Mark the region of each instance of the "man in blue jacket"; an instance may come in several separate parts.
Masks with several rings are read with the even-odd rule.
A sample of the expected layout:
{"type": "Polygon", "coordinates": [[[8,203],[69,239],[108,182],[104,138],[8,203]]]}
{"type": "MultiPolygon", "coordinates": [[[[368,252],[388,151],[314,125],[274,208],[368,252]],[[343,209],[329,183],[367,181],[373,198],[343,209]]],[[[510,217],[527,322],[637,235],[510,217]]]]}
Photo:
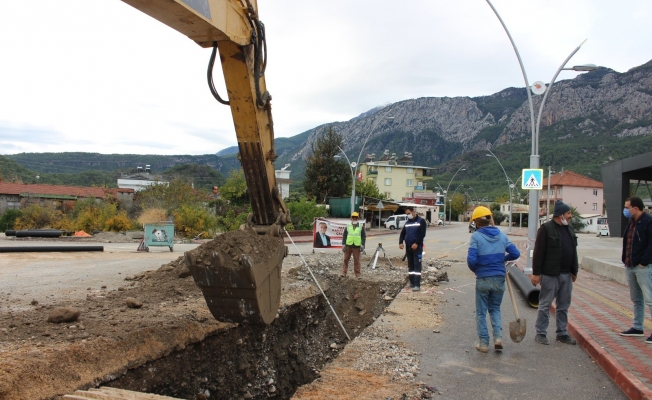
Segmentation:
{"type": "Polygon", "coordinates": [[[476,345],[477,350],[484,353],[488,352],[489,338],[486,319],[487,312],[489,312],[493,331],[494,345],[495,350],[503,350],[502,333],[502,320],[500,308],[505,288],[506,261],[516,260],[520,257],[520,253],[514,244],[497,227],[493,226],[492,212],[484,206],[477,206],[472,215],[472,219],[475,223],[477,230],[472,234],[467,257],[467,266],[476,274],[476,319],[479,341],[476,345]]]}
{"type": "Polygon", "coordinates": [[[403,242],[405,242],[408,265],[410,287],[416,292],[420,291],[422,264],[423,243],[425,238],[427,225],[424,219],[417,215],[412,206],[406,207],[406,214],[408,220],[402,229],[399,239],[399,249],[405,248],[403,242]]]}
{"type": "MultiPolygon", "coordinates": [[[[652,225],[652,216],[644,212],[644,206],[642,200],[638,197],[631,197],[625,200],[623,214],[630,220],[623,234],[622,261],[626,267],[626,271],[634,313],[633,327],[619,334],[623,336],[644,336],[643,324],[646,303],[652,312],[652,225]]],[[[652,334],[644,341],[652,345],[652,334]]]]}

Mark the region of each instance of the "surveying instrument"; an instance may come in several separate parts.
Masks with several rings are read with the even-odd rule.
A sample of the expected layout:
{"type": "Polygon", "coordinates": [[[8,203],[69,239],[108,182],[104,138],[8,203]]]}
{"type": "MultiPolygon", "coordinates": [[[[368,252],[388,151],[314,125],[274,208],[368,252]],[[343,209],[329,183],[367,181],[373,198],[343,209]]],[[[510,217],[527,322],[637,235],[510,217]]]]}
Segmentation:
{"type": "Polygon", "coordinates": [[[367,265],[368,268],[372,263],[373,260],[373,263],[372,270],[375,270],[376,268],[377,261],[381,251],[382,251],[384,257],[388,262],[391,268],[393,269],[394,267],[382,246],[382,243],[378,243],[378,245],[376,249],[374,254],[367,265]]]}

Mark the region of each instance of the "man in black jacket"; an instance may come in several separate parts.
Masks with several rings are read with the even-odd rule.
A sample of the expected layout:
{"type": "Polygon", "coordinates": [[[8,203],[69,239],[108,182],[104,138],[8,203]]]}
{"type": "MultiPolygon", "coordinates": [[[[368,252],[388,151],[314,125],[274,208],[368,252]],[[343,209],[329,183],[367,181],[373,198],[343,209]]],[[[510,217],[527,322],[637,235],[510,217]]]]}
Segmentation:
{"type": "Polygon", "coordinates": [[[573,345],[577,343],[569,334],[567,330],[568,312],[571,302],[572,287],[577,278],[578,270],[577,237],[570,223],[572,216],[570,206],[558,200],[554,207],[553,220],[544,223],[539,229],[537,234],[533,256],[533,275],[531,279],[534,286],[540,283],[541,285],[537,318],[535,325],[536,332],[535,341],[548,346],[549,342],[546,335],[549,322],[549,310],[553,300],[556,300],[556,341],[563,343],[573,345]]]}
{"type": "Polygon", "coordinates": [[[427,225],[424,219],[417,215],[412,206],[406,207],[406,213],[408,220],[402,229],[399,239],[399,249],[405,248],[403,243],[405,240],[408,265],[410,287],[416,292],[420,291],[422,264],[423,243],[425,238],[427,225]]]}
{"type": "MultiPolygon", "coordinates": [[[[630,297],[633,303],[634,316],[633,327],[619,334],[623,336],[644,336],[643,326],[646,303],[652,312],[652,235],[652,217],[643,211],[644,207],[642,200],[638,197],[631,197],[625,200],[623,215],[630,219],[623,236],[622,261],[625,265],[628,282],[630,289],[630,297]]],[[[644,341],[652,345],[652,334],[644,341]]]]}

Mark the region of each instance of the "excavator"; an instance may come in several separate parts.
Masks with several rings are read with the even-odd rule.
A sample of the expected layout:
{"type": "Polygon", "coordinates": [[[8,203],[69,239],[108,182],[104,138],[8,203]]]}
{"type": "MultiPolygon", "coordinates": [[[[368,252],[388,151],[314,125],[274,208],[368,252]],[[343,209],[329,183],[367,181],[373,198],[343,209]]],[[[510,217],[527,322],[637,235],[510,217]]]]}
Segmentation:
{"type": "Polygon", "coordinates": [[[282,240],[283,226],[289,222],[289,213],[276,185],[274,162],[277,157],[274,147],[274,136],[270,94],[266,89],[264,76],[267,60],[265,28],[259,18],[257,0],[121,0],[183,34],[204,48],[212,48],[207,75],[209,89],[217,101],[231,108],[239,150],[238,157],[243,168],[252,210],[243,229],[253,235],[271,235],[279,240],[265,241],[275,248],[268,249],[271,256],[267,261],[256,264],[248,254],[242,254],[235,267],[224,259],[228,256],[217,251],[208,259],[201,260],[186,253],[185,260],[197,284],[201,289],[209,309],[216,320],[244,323],[270,324],[276,317],[280,299],[282,262],[288,251],[282,240]],[[212,74],[217,52],[221,62],[228,97],[223,99],[215,88],[212,74]]]}

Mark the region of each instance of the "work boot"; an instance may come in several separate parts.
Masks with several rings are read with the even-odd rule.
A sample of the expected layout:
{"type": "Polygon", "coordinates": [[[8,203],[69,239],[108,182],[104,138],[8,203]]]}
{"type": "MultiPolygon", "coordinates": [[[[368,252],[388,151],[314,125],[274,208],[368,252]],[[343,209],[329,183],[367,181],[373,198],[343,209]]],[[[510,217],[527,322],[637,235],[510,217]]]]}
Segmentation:
{"type": "Polygon", "coordinates": [[[502,350],[503,348],[503,343],[501,338],[496,338],[498,339],[494,339],[494,346],[495,350],[502,350]]]}
{"type": "Polygon", "coordinates": [[[549,341],[546,336],[546,335],[541,334],[537,334],[535,337],[535,341],[538,343],[545,345],[549,345],[549,341]]]}
{"type": "Polygon", "coordinates": [[[562,343],[571,345],[575,345],[578,343],[569,335],[561,335],[563,336],[558,336],[556,337],[556,341],[562,343]]]}
{"type": "Polygon", "coordinates": [[[483,353],[487,353],[488,351],[488,344],[480,342],[478,342],[475,347],[476,349],[477,350],[483,353]]]}

